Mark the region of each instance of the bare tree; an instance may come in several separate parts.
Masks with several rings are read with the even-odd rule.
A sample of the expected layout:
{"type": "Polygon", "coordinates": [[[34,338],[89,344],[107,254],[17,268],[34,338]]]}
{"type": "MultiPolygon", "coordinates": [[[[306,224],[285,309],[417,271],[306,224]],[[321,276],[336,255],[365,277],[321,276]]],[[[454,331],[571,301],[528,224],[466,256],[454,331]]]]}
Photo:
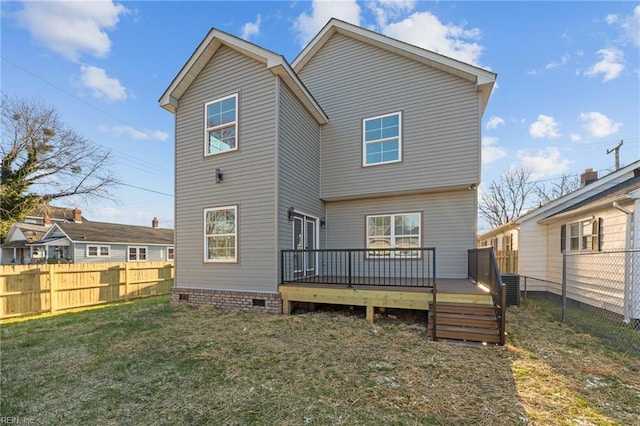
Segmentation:
{"type": "Polygon", "coordinates": [[[535,194],[536,185],[531,180],[531,172],[523,169],[516,169],[508,172],[501,176],[498,182],[492,181],[487,190],[483,191],[478,206],[480,215],[487,220],[488,224],[493,228],[500,226],[514,219],[520,215],[535,194]]]}
{"type": "Polygon", "coordinates": [[[34,101],[13,98],[3,95],[1,101],[1,119],[2,127],[0,177],[0,237],[4,238],[12,222],[23,220],[25,215],[38,204],[75,195],[86,197],[110,198],[109,188],[118,183],[110,171],[110,153],[93,144],[62,123],[55,109],[34,101]]]}
{"type": "Polygon", "coordinates": [[[548,187],[543,183],[538,183],[535,189],[535,193],[540,204],[545,204],[569,193],[579,188],[579,178],[575,175],[563,174],[558,182],[551,183],[548,187]]]}

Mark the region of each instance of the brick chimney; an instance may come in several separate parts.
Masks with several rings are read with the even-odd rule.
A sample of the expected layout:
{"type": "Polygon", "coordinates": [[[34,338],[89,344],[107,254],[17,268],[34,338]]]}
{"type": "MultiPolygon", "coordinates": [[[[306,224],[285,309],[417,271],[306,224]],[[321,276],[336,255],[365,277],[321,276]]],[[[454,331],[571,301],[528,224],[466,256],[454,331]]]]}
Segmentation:
{"type": "Polygon", "coordinates": [[[590,169],[586,169],[584,173],[580,175],[580,187],[583,187],[594,182],[598,180],[598,173],[597,171],[593,171],[593,169],[589,168],[590,169]]]}
{"type": "Polygon", "coordinates": [[[46,226],[50,226],[52,222],[51,221],[51,220],[49,216],[45,216],[43,219],[43,224],[46,226]]]}
{"type": "Polygon", "coordinates": [[[152,221],[152,226],[155,230],[156,229],[159,227],[159,222],[157,218],[158,217],[154,217],[152,221]]]}
{"type": "Polygon", "coordinates": [[[82,221],[82,212],[80,209],[76,208],[72,210],[73,216],[73,218],[74,222],[79,223],[83,222],[82,221]]]}

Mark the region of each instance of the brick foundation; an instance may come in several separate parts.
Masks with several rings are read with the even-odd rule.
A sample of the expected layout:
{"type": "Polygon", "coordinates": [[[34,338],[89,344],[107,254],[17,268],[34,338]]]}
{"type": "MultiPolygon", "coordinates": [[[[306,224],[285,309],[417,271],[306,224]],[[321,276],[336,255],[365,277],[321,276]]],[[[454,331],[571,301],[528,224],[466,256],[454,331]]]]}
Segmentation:
{"type": "Polygon", "coordinates": [[[195,306],[209,306],[221,309],[236,309],[244,311],[257,312],[265,312],[277,314],[282,314],[282,301],[279,293],[242,292],[238,291],[203,289],[197,289],[173,287],[171,291],[171,304],[185,304],[195,306]]]}

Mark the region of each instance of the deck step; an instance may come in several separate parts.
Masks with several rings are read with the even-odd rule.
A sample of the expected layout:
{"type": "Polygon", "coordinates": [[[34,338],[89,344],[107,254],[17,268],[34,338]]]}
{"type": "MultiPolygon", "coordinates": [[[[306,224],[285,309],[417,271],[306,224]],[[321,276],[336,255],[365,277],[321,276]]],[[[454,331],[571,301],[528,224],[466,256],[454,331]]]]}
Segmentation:
{"type": "Polygon", "coordinates": [[[437,334],[438,338],[449,339],[453,339],[467,341],[493,343],[500,343],[500,337],[497,329],[493,330],[475,328],[471,327],[440,326],[437,327],[437,334]]]}
{"type": "Polygon", "coordinates": [[[481,328],[490,329],[496,329],[496,320],[494,315],[471,315],[465,314],[443,313],[437,313],[436,318],[437,326],[446,325],[481,328]]]}
{"type": "MultiPolygon", "coordinates": [[[[468,342],[478,342],[495,344],[500,342],[500,335],[497,324],[493,306],[480,304],[447,302],[436,303],[436,331],[438,339],[447,339],[468,342]]],[[[433,304],[429,304],[429,320],[428,327],[430,333],[434,322],[433,316],[434,312],[433,308],[433,304]]]]}

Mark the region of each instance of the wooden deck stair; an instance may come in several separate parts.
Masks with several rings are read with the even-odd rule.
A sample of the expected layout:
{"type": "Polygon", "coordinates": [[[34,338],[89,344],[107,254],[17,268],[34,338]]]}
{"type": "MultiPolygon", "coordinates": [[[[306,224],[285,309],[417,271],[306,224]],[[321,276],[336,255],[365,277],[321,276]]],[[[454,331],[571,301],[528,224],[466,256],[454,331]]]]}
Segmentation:
{"type": "MultiPolygon", "coordinates": [[[[436,305],[436,331],[438,339],[450,339],[468,342],[475,342],[497,344],[500,342],[500,337],[493,306],[480,304],[449,302],[438,302],[436,305]]],[[[431,333],[433,322],[433,306],[430,302],[429,309],[429,318],[428,325],[429,333],[431,333]]]]}

